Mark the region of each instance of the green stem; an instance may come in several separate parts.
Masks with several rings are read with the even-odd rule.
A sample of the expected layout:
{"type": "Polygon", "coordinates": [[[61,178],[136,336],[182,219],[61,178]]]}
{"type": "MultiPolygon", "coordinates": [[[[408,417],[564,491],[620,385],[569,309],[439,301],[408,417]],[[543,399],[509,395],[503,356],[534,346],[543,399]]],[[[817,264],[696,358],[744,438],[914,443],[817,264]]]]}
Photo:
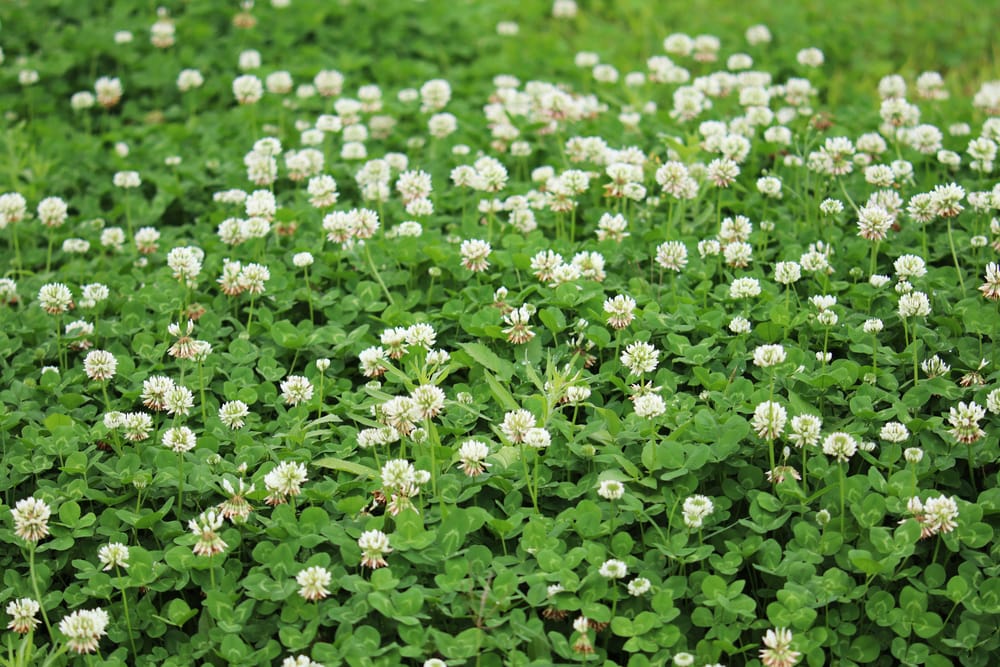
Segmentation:
{"type": "Polygon", "coordinates": [[[804,442],[802,445],[802,469],[801,476],[802,474],[803,492],[808,496],[808,484],[807,467],[806,469],[807,461],[807,454],[808,446],[804,442]]]}
{"type": "Polygon", "coordinates": [[[198,366],[200,397],[202,420],[203,427],[207,425],[206,402],[206,397],[203,368],[203,362],[199,360],[198,366]]]}
{"type": "Polygon", "coordinates": [[[131,211],[131,197],[128,193],[125,196],[125,204],[126,220],[129,238],[129,239],[134,241],[134,237],[132,220],[131,211]]]}
{"type": "Polygon", "coordinates": [[[15,251],[16,264],[18,275],[22,275],[24,271],[19,244],[19,241],[17,231],[18,223],[11,223],[10,226],[13,244],[15,251]]]}
{"type": "Polygon", "coordinates": [[[842,461],[839,465],[840,479],[839,489],[840,503],[840,530],[842,536],[844,534],[845,514],[845,484],[846,482],[845,477],[844,464],[842,461]]]}
{"type": "Polygon", "coordinates": [[[325,398],[324,386],[325,382],[325,374],[321,374],[319,380],[318,404],[317,409],[317,419],[321,419],[323,415],[323,410],[325,398]]]}
{"type": "Polygon", "coordinates": [[[787,339],[789,331],[789,326],[791,319],[790,304],[791,288],[791,284],[787,284],[785,290],[785,310],[786,322],[784,329],[783,339],[787,339]]]}
{"type": "Polygon", "coordinates": [[[38,584],[37,575],[35,569],[35,552],[37,547],[37,543],[31,542],[29,549],[29,572],[36,599],[39,604],[40,610],[42,614],[43,620],[49,634],[50,640],[54,643],[55,639],[55,635],[46,613],[45,606],[38,584]]]}
{"type": "Polygon", "coordinates": [[[872,337],[873,341],[873,351],[872,355],[873,361],[873,373],[877,376],[877,372],[878,368],[877,363],[877,353],[878,337],[874,333],[872,337]]]}
{"type": "Polygon", "coordinates": [[[59,366],[60,373],[65,372],[66,370],[66,365],[63,361],[62,328],[63,330],[62,323],[63,319],[61,313],[57,319],[57,362],[59,366]]]}
{"type": "MultiPolygon", "coordinates": [[[[910,341],[908,331],[907,318],[902,318],[902,321],[904,329],[904,345],[909,347],[910,341]]],[[[914,363],[913,374],[914,386],[916,386],[918,382],[918,371],[915,347],[914,344],[914,363]]]]}
{"type": "Polygon", "coordinates": [[[255,301],[255,297],[251,295],[251,299],[249,308],[249,312],[246,327],[246,332],[249,338],[251,328],[251,324],[253,316],[254,305],[255,301]]]}
{"type": "Polygon", "coordinates": [[[972,448],[972,442],[966,442],[967,446],[968,464],[970,480],[972,487],[973,491],[976,492],[976,486],[974,470],[974,464],[972,448]]]}
{"type": "Polygon", "coordinates": [[[840,186],[841,190],[848,202],[852,207],[856,214],[859,210],[858,207],[854,201],[848,193],[844,184],[843,179],[839,178],[837,180],[840,186]]]}
{"type": "Polygon", "coordinates": [[[45,270],[47,274],[51,268],[51,261],[53,249],[54,241],[54,233],[51,227],[48,231],[48,242],[46,262],[46,266],[45,270]]]}
{"type": "Polygon", "coordinates": [[[364,244],[365,252],[365,256],[368,264],[376,280],[382,289],[390,305],[394,305],[394,301],[373,261],[371,256],[369,244],[367,242],[364,244]]]}
{"type": "Polygon", "coordinates": [[[533,507],[536,513],[538,513],[538,507],[534,489],[531,482],[531,474],[528,467],[527,458],[527,449],[522,441],[520,444],[520,451],[524,472],[524,476],[527,487],[532,500],[533,507]]]}
{"type": "Polygon", "coordinates": [[[314,311],[312,295],[312,290],[309,275],[309,271],[308,267],[305,267],[305,279],[307,290],[307,300],[310,318],[310,322],[314,324],[314,311]]]}
{"type": "Polygon", "coordinates": [[[538,510],[538,506],[537,501],[539,489],[539,473],[540,451],[536,449],[534,453],[533,472],[533,485],[534,491],[532,495],[536,513],[538,510]]]}
{"type": "Polygon", "coordinates": [[[777,476],[775,473],[776,465],[775,452],[774,439],[768,438],[769,454],[770,472],[772,476],[772,485],[777,485],[777,476]]]}
{"type": "Polygon", "coordinates": [[[101,382],[101,387],[105,406],[106,412],[111,412],[111,407],[109,398],[107,390],[107,384],[106,380],[101,382]]]}
{"type": "Polygon", "coordinates": [[[61,656],[68,651],[68,643],[63,643],[57,651],[49,655],[42,667],[48,667],[52,664],[61,656]]]}
{"type": "Polygon", "coordinates": [[[431,464],[431,472],[432,492],[434,499],[439,501],[437,487],[437,476],[438,472],[436,462],[436,455],[435,451],[438,438],[437,432],[433,423],[428,418],[425,422],[427,428],[428,436],[427,440],[429,449],[431,464]]]}
{"type": "Polygon", "coordinates": [[[183,524],[182,510],[183,492],[184,477],[183,470],[183,452],[178,451],[178,490],[177,513],[178,520],[183,524]]]}
{"type": "Polygon", "coordinates": [[[958,280],[964,296],[965,290],[964,281],[960,267],[954,243],[952,231],[951,219],[948,217],[947,222],[948,237],[949,245],[955,268],[958,280]]]}
{"type": "MultiPolygon", "coordinates": [[[[136,648],[127,599],[124,586],[121,586],[120,590],[129,638],[133,656],[133,660],[137,659],[138,655],[136,648]]],[[[117,564],[115,567],[116,572],[116,576],[121,577],[117,564]]]]}

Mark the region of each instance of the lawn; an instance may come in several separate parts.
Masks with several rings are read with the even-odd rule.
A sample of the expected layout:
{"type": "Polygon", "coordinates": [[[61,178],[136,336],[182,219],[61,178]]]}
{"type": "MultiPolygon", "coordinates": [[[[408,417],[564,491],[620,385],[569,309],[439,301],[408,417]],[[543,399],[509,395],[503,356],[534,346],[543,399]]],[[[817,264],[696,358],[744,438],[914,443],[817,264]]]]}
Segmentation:
{"type": "Polygon", "coordinates": [[[1000,8],[979,2],[772,2],[260,0],[256,3],[16,0],[0,5],[0,249],[0,525],[4,667],[37,665],[526,666],[992,665],[1000,654],[1000,436],[1000,187],[995,176],[1000,127],[1000,63],[994,41],[1000,8]]]}

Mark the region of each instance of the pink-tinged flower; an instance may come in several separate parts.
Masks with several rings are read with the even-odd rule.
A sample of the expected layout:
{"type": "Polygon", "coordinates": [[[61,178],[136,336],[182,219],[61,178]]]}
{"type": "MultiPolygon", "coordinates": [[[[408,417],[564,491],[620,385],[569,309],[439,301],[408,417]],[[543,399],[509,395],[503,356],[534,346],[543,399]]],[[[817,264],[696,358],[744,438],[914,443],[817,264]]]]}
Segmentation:
{"type": "Polygon", "coordinates": [[[508,312],[503,318],[504,323],[509,325],[502,330],[507,337],[508,342],[515,344],[524,344],[531,340],[535,335],[528,322],[534,309],[527,305],[522,305],[520,308],[514,309],[508,312]]]}
{"type": "Polygon", "coordinates": [[[216,531],[222,528],[224,520],[222,514],[213,509],[201,513],[197,519],[192,519],[189,523],[189,528],[198,540],[193,548],[194,554],[205,556],[212,556],[218,553],[222,553],[228,546],[221,538],[216,531]]]}
{"type": "Polygon", "coordinates": [[[768,630],[763,639],[766,648],[760,649],[759,656],[765,667],[790,667],[798,662],[801,656],[800,652],[791,649],[791,644],[793,637],[791,631],[786,628],[779,628],[768,630]]]}
{"type": "Polygon", "coordinates": [[[636,302],[630,297],[626,295],[618,295],[605,301],[603,307],[608,316],[608,324],[617,330],[625,329],[635,318],[634,311],[636,307],[636,302]]]}
{"type": "Polygon", "coordinates": [[[484,241],[475,239],[463,241],[460,247],[460,253],[462,260],[462,266],[473,272],[481,272],[486,270],[489,266],[488,257],[491,252],[491,248],[490,244],[484,241]]]}
{"type": "Polygon", "coordinates": [[[985,415],[985,410],[981,406],[974,402],[965,403],[960,401],[958,407],[950,408],[948,420],[951,426],[949,433],[959,442],[967,444],[974,443],[986,435],[984,430],[979,426],[979,422],[985,415]]]}
{"type": "Polygon", "coordinates": [[[80,654],[87,653],[92,653],[97,650],[100,638],[106,634],[106,627],[109,621],[108,613],[100,608],[89,610],[78,610],[60,620],[59,629],[68,638],[67,645],[70,649],[80,654]]]}
{"type": "Polygon", "coordinates": [[[15,526],[15,535],[28,542],[36,543],[49,534],[48,521],[51,515],[51,509],[45,502],[32,497],[18,501],[11,511],[15,526]]]}
{"type": "Polygon", "coordinates": [[[264,476],[264,484],[269,493],[265,502],[270,505],[275,505],[287,502],[287,496],[298,496],[301,492],[301,485],[307,481],[307,470],[305,465],[297,462],[284,461],[264,476]]]}
{"type": "Polygon", "coordinates": [[[1000,265],[992,262],[986,266],[985,283],[978,288],[986,298],[993,301],[1000,300],[1000,265]]]}
{"type": "Polygon", "coordinates": [[[389,544],[389,539],[387,535],[378,530],[372,530],[362,533],[358,540],[358,545],[362,551],[362,555],[361,566],[373,569],[389,565],[383,556],[393,551],[389,544]]]}
{"type": "Polygon", "coordinates": [[[20,634],[26,634],[33,631],[38,625],[40,621],[36,617],[40,610],[40,606],[38,602],[30,598],[23,598],[10,602],[6,608],[6,612],[12,619],[8,624],[8,629],[20,634]]]}
{"type": "Polygon", "coordinates": [[[238,484],[234,486],[228,479],[224,479],[222,485],[229,498],[218,505],[218,509],[221,515],[235,524],[245,522],[253,510],[252,505],[247,501],[246,496],[253,492],[255,488],[252,483],[248,485],[242,479],[238,480],[238,484]]]}
{"type": "Polygon", "coordinates": [[[331,573],[323,567],[317,566],[312,566],[299,572],[296,577],[296,582],[300,585],[299,594],[305,599],[311,601],[316,601],[324,598],[328,596],[330,591],[327,587],[331,584],[332,577],[331,573]]]}
{"type": "Polygon", "coordinates": [[[489,449],[485,442],[477,440],[472,439],[464,441],[458,452],[459,459],[461,463],[460,468],[468,477],[475,477],[484,473],[486,469],[490,464],[485,462],[485,458],[489,453],[489,449]]]}

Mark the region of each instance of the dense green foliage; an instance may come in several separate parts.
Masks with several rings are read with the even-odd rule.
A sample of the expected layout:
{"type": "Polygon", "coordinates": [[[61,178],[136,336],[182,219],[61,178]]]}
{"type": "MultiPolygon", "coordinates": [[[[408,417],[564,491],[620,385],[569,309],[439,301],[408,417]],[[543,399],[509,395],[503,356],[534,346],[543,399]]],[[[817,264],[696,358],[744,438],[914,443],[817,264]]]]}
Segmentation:
{"type": "Polygon", "coordinates": [[[38,0],[0,3],[2,165],[0,169],[0,555],[5,665],[554,665],[993,665],[1000,654],[1000,476],[1000,267],[1000,192],[993,168],[1000,130],[1000,77],[992,39],[1000,8],[969,0],[942,3],[798,2],[578,2],[539,2],[405,1],[177,2],[158,16],[153,3],[38,0]],[[253,76],[268,90],[238,104],[233,80],[253,76]]]}

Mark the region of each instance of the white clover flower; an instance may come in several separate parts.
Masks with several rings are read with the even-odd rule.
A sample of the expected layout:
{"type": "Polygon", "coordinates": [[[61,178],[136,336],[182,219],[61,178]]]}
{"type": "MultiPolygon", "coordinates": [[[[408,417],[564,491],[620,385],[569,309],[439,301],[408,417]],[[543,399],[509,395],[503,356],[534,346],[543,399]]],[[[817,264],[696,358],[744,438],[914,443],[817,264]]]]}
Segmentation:
{"type": "Polygon", "coordinates": [[[101,547],[98,552],[98,559],[103,566],[103,571],[109,571],[115,568],[127,569],[129,566],[129,549],[125,544],[114,542],[101,547]]]}
{"type": "Polygon", "coordinates": [[[219,419],[229,428],[235,430],[243,427],[245,423],[245,419],[249,412],[247,404],[239,400],[224,402],[220,407],[218,413],[219,419]]]}
{"type": "Polygon", "coordinates": [[[801,657],[801,652],[792,650],[793,633],[786,628],[779,627],[775,629],[769,629],[762,639],[763,648],[759,649],[759,656],[763,664],[768,667],[790,667],[798,662],[801,657]]]}
{"type": "Polygon", "coordinates": [[[192,430],[185,426],[167,429],[162,436],[162,444],[173,451],[179,453],[190,451],[196,446],[196,437],[192,430]]]}
{"type": "Polygon", "coordinates": [[[608,500],[617,500],[623,497],[625,490],[625,486],[620,481],[613,479],[607,479],[600,482],[597,492],[599,496],[608,500]]]}
{"type": "Polygon", "coordinates": [[[959,402],[958,406],[950,408],[948,419],[951,428],[948,433],[958,442],[970,444],[985,436],[986,432],[979,426],[979,422],[985,415],[985,409],[972,400],[968,403],[959,402]]]}
{"type": "Polygon", "coordinates": [[[68,639],[67,644],[68,648],[78,654],[92,653],[97,650],[100,638],[106,634],[106,627],[110,619],[106,611],[100,608],[88,610],[77,610],[66,616],[59,622],[59,629],[68,639]]]}
{"type": "Polygon", "coordinates": [[[774,344],[770,345],[762,345],[755,348],[753,355],[753,364],[759,367],[771,367],[783,363],[786,359],[786,353],[783,346],[779,344],[774,344]]]}
{"type": "Polygon", "coordinates": [[[779,262],[775,265],[774,278],[777,283],[785,285],[790,285],[801,279],[801,266],[796,262],[790,260],[785,262],[779,262]]]}
{"type": "Polygon", "coordinates": [[[303,376],[293,375],[288,377],[280,383],[281,394],[282,398],[286,404],[294,406],[312,399],[314,390],[311,382],[303,376]]]}
{"type": "Polygon", "coordinates": [[[625,577],[628,573],[627,565],[623,561],[616,559],[609,559],[603,563],[599,569],[600,576],[609,579],[620,579],[625,577]]]}
{"type": "Polygon", "coordinates": [[[796,447],[813,447],[818,444],[820,437],[822,425],[822,421],[818,416],[807,414],[803,414],[792,418],[790,426],[792,431],[788,438],[796,447]]]}
{"type": "Polygon", "coordinates": [[[952,532],[957,526],[958,510],[956,499],[944,496],[928,499],[923,506],[924,521],[931,534],[952,532]]]}
{"type": "Polygon", "coordinates": [[[623,366],[627,367],[632,375],[639,376],[645,373],[652,373],[656,368],[659,354],[655,347],[648,343],[644,342],[634,342],[627,345],[625,350],[621,353],[621,362],[623,366]]]}
{"type": "Polygon", "coordinates": [[[84,362],[84,369],[86,374],[91,380],[104,381],[110,380],[115,375],[117,367],[117,361],[113,354],[104,350],[91,350],[86,356],[84,362]]]}
{"type": "Polygon", "coordinates": [[[187,415],[193,406],[193,394],[188,388],[178,385],[174,385],[167,391],[163,401],[164,409],[171,415],[187,415]]]}
{"type": "Polygon", "coordinates": [[[43,310],[50,314],[60,314],[64,313],[73,307],[72,295],[68,287],[61,283],[49,283],[42,286],[38,293],[38,301],[43,310]]]}
{"type": "Polygon", "coordinates": [[[296,576],[296,582],[299,586],[299,595],[309,601],[316,601],[324,598],[328,596],[330,592],[328,588],[332,580],[332,575],[326,568],[319,566],[311,566],[300,571],[296,576]]]}
{"type": "Polygon", "coordinates": [[[701,495],[694,495],[685,499],[682,509],[683,519],[686,526],[692,529],[701,529],[704,519],[714,512],[714,504],[709,497],[701,495]]]}
{"type": "Polygon", "coordinates": [[[486,270],[489,266],[488,258],[492,250],[490,244],[485,241],[477,239],[463,241],[460,247],[460,253],[462,260],[462,266],[473,272],[481,272],[486,270]]]}
{"type": "Polygon", "coordinates": [[[857,452],[859,445],[856,439],[852,436],[843,432],[833,432],[824,439],[822,446],[824,454],[835,458],[840,462],[846,462],[857,452]]]}
{"type": "Polygon", "coordinates": [[[525,432],[524,439],[524,444],[535,449],[543,449],[548,447],[551,443],[551,435],[547,429],[538,427],[534,427],[529,429],[525,432]]]}
{"type": "Polygon", "coordinates": [[[922,317],[928,316],[931,312],[931,308],[929,300],[925,293],[918,291],[914,291],[909,293],[901,295],[898,306],[898,313],[901,318],[922,317]]]}
{"type": "Polygon", "coordinates": [[[281,662],[281,667],[325,667],[320,663],[311,660],[308,655],[301,654],[300,655],[287,657],[281,662]]]}
{"type": "Polygon", "coordinates": [[[36,617],[41,608],[38,602],[30,598],[21,598],[16,600],[12,600],[6,607],[6,612],[12,619],[8,624],[7,628],[19,634],[27,634],[34,631],[40,623],[39,619],[36,617]]]}
{"type": "Polygon", "coordinates": [[[485,469],[492,464],[484,462],[489,453],[489,446],[480,440],[470,439],[463,442],[458,452],[458,456],[460,464],[460,468],[468,477],[475,477],[485,472],[485,469]]]}
{"type": "Polygon", "coordinates": [[[904,442],[909,436],[909,432],[905,425],[899,422],[893,421],[883,425],[880,431],[880,438],[889,442],[898,443],[904,442]]]}
{"type": "Polygon", "coordinates": [[[653,419],[660,416],[666,412],[666,405],[663,399],[658,394],[652,393],[646,393],[635,398],[634,405],[634,409],[637,416],[648,419],[653,419]]]}
{"type": "Polygon", "coordinates": [[[370,530],[363,533],[358,540],[358,545],[362,552],[362,558],[361,563],[362,567],[367,567],[373,569],[389,565],[384,556],[393,551],[390,545],[389,539],[387,535],[381,531],[377,530],[370,530]]]}
{"type": "Polygon", "coordinates": [[[204,78],[198,69],[182,69],[177,78],[176,84],[180,92],[186,92],[201,87],[204,82],[204,78]]]}
{"type": "Polygon", "coordinates": [[[98,103],[105,108],[109,108],[115,106],[119,101],[123,93],[123,87],[119,78],[115,77],[101,77],[96,80],[94,87],[98,103]]]}
{"type": "Polygon", "coordinates": [[[256,104],[263,96],[264,88],[263,84],[259,78],[253,75],[242,75],[233,80],[232,89],[234,96],[240,105],[256,104]]]}
{"type": "Polygon", "coordinates": [[[773,401],[764,401],[756,406],[751,424],[758,436],[766,440],[773,440],[780,436],[784,429],[787,419],[787,413],[784,407],[773,401]]]}
{"type": "Polygon", "coordinates": [[[301,485],[307,481],[307,471],[304,464],[286,461],[281,463],[264,476],[264,484],[270,495],[267,501],[270,504],[278,504],[285,501],[283,496],[298,496],[301,492],[301,485]]]}
{"type": "Polygon", "coordinates": [[[51,515],[51,508],[46,502],[32,497],[17,501],[15,507],[10,510],[13,518],[15,535],[28,542],[36,543],[49,534],[48,521],[51,515]]]}
{"type": "Polygon", "coordinates": [[[729,289],[729,296],[733,299],[745,299],[755,297],[761,295],[761,287],[759,282],[756,278],[748,277],[740,277],[733,280],[729,289]]]}
{"type": "Polygon", "coordinates": [[[628,583],[627,588],[629,594],[635,597],[641,596],[650,591],[652,586],[648,578],[638,577],[628,583]]]}
{"type": "Polygon", "coordinates": [[[428,384],[424,384],[416,387],[411,393],[410,397],[415,407],[417,414],[421,420],[431,419],[439,415],[444,408],[445,400],[445,392],[436,386],[428,384]]]}
{"type": "Polygon", "coordinates": [[[424,323],[420,323],[412,325],[406,329],[405,335],[406,343],[411,346],[419,347],[423,347],[429,350],[433,348],[436,342],[436,333],[434,329],[431,325],[424,323]]]}
{"type": "Polygon", "coordinates": [[[688,257],[688,252],[686,247],[683,243],[676,241],[671,241],[660,244],[657,248],[655,258],[656,263],[664,269],[680,272],[687,265],[688,257]]]}
{"type": "Polygon", "coordinates": [[[636,301],[627,295],[617,295],[604,301],[603,307],[604,311],[608,316],[608,324],[613,328],[618,330],[623,329],[629,325],[635,318],[634,312],[636,307],[636,301]]]}

